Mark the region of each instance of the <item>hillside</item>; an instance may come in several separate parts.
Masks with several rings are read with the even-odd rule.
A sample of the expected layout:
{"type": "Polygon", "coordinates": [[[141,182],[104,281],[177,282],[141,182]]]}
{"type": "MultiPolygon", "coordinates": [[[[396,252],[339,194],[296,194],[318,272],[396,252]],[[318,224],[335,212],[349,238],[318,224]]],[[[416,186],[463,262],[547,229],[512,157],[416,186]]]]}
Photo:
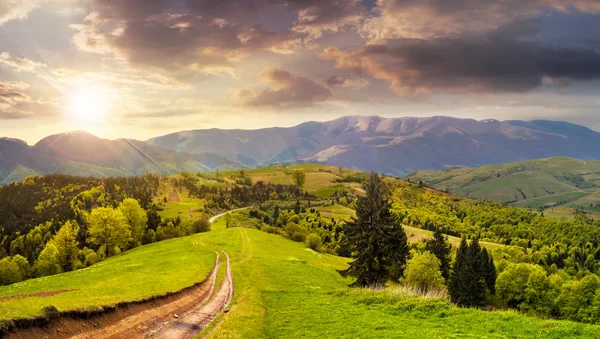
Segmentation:
{"type": "Polygon", "coordinates": [[[163,149],[137,140],[124,139],[112,140],[102,139],[85,132],[74,132],[54,135],[44,138],[34,145],[29,147],[24,141],[9,139],[0,139],[0,185],[21,180],[28,175],[35,174],[64,173],[72,175],[102,177],[140,175],[146,172],[165,174],[171,174],[189,170],[193,172],[238,167],[236,163],[214,154],[202,153],[192,155],[163,149]]]}
{"type": "Polygon", "coordinates": [[[185,131],[151,139],[147,141],[156,146],[192,154],[206,152],[214,153],[248,166],[255,166],[283,162],[315,162],[367,171],[374,171],[397,175],[404,175],[417,170],[432,169],[443,169],[455,166],[477,167],[484,165],[555,156],[567,156],[585,159],[600,159],[600,149],[594,146],[600,144],[600,134],[587,128],[565,122],[543,121],[507,121],[462,119],[447,117],[413,118],[384,118],[376,116],[348,116],[326,122],[307,122],[291,128],[268,128],[256,130],[224,130],[218,129],[185,131]]]}
{"type": "MultiPolygon", "coordinates": [[[[217,322],[200,333],[208,338],[285,338],[325,337],[348,338],[484,336],[563,338],[568,337],[594,337],[599,326],[559,320],[547,320],[529,317],[512,311],[488,311],[457,307],[442,299],[412,296],[396,290],[364,290],[347,288],[349,280],[341,277],[336,270],[346,267],[347,259],[315,252],[300,244],[276,235],[246,228],[226,228],[221,218],[211,232],[144,246],[103,262],[96,267],[30,281],[26,284],[0,287],[0,295],[4,298],[17,295],[28,296],[0,301],[0,307],[6,309],[5,318],[39,314],[44,306],[57,305],[60,312],[81,307],[79,303],[84,302],[87,308],[114,303],[112,299],[98,304],[99,298],[89,299],[82,296],[88,293],[99,295],[112,292],[101,289],[111,283],[141,277],[146,281],[149,272],[161,261],[168,260],[170,254],[177,255],[177,260],[161,267],[149,282],[151,286],[138,286],[144,289],[170,290],[174,287],[193,282],[193,272],[197,283],[203,279],[216,251],[224,251],[231,256],[233,277],[235,285],[233,301],[226,314],[219,317],[217,322]],[[193,265],[185,277],[174,280],[170,272],[184,265],[193,265]],[[48,286],[63,290],[59,294],[44,296],[31,294],[48,291],[48,286]],[[123,278],[114,274],[126,269],[123,278]],[[111,280],[97,279],[114,275],[111,280]],[[78,279],[68,279],[76,274],[78,279]]],[[[78,319],[73,322],[55,322],[35,333],[51,333],[58,338],[115,325],[110,318],[99,323],[89,319],[78,319]]],[[[144,295],[144,291],[131,292],[127,289],[126,300],[144,295]]]]}
{"type": "Polygon", "coordinates": [[[543,159],[487,166],[479,168],[456,168],[439,171],[421,171],[408,175],[407,178],[414,182],[420,181],[440,190],[447,190],[455,194],[476,199],[488,199],[499,202],[505,202],[517,207],[540,209],[547,209],[547,213],[558,212],[561,216],[570,209],[578,209],[596,213],[600,211],[600,161],[581,160],[563,157],[555,157],[543,159]]]}

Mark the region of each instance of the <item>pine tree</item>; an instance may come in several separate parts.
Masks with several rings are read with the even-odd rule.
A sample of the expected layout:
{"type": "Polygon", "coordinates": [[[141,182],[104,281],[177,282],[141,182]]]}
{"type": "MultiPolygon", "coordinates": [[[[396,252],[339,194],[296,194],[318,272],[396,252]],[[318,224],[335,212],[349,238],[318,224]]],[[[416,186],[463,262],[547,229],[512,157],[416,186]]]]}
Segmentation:
{"type": "Polygon", "coordinates": [[[446,236],[442,233],[441,228],[437,227],[435,231],[432,239],[426,240],[426,249],[435,255],[439,259],[440,263],[440,270],[444,279],[447,283],[450,275],[450,257],[452,246],[447,240],[446,236]]]}
{"type": "Polygon", "coordinates": [[[483,306],[487,297],[487,287],[483,272],[481,256],[481,249],[477,239],[473,240],[469,246],[466,240],[467,239],[463,238],[456,256],[456,260],[450,277],[449,292],[451,297],[451,301],[460,306],[483,306]]]}
{"type": "Polygon", "coordinates": [[[493,258],[484,247],[481,252],[481,264],[483,269],[483,273],[485,282],[490,294],[495,294],[495,285],[497,277],[497,273],[493,258]]]}
{"type": "Polygon", "coordinates": [[[343,247],[347,245],[353,259],[348,269],[339,272],[344,276],[351,276],[357,279],[351,286],[356,286],[360,287],[382,285],[390,278],[397,279],[403,275],[408,253],[407,237],[402,227],[396,223],[390,212],[390,201],[383,196],[383,184],[381,178],[376,173],[371,173],[370,177],[366,180],[363,186],[366,192],[365,196],[358,198],[356,205],[356,218],[354,218],[343,227],[344,234],[343,247]]]}

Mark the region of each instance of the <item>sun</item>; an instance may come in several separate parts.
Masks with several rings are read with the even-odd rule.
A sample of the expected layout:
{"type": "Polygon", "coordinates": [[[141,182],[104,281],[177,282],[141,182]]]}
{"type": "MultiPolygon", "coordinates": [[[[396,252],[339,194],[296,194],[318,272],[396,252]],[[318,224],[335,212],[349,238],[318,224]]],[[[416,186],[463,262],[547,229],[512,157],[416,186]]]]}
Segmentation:
{"type": "Polygon", "coordinates": [[[103,86],[97,85],[83,85],[72,92],[68,98],[68,106],[67,110],[70,118],[79,123],[88,124],[99,124],[104,122],[108,115],[110,110],[111,97],[109,89],[103,86]]]}

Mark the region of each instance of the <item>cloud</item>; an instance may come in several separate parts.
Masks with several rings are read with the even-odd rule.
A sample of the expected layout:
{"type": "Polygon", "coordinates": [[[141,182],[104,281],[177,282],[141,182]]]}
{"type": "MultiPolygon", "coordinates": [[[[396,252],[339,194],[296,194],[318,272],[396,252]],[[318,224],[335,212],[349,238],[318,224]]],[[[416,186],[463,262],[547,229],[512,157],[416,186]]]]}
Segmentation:
{"type": "Polygon", "coordinates": [[[600,79],[600,54],[592,49],[584,49],[566,48],[543,44],[523,37],[531,31],[526,24],[511,28],[503,27],[484,35],[474,36],[444,37],[427,39],[407,38],[388,39],[376,44],[370,44],[353,51],[343,51],[334,47],[326,48],[320,58],[334,61],[337,68],[352,70],[358,74],[365,74],[389,82],[393,90],[400,95],[421,95],[433,92],[452,93],[475,93],[520,92],[534,90],[550,80],[562,88],[571,81],[600,79]]]}
{"type": "Polygon", "coordinates": [[[42,111],[48,108],[49,104],[43,101],[34,99],[23,91],[29,88],[29,85],[20,81],[10,81],[8,82],[0,82],[0,120],[15,120],[30,117],[34,115],[30,110],[34,108],[42,111]]]}
{"type": "Polygon", "coordinates": [[[0,24],[8,21],[14,19],[23,19],[27,17],[29,13],[38,7],[44,1],[40,0],[2,0],[0,3],[0,24]]]}
{"type": "Polygon", "coordinates": [[[86,17],[85,23],[70,26],[77,30],[73,41],[83,50],[101,53],[110,53],[134,65],[174,72],[191,71],[209,73],[233,73],[238,62],[255,53],[266,51],[287,54],[292,53],[303,45],[303,40],[317,37],[326,31],[337,31],[343,27],[358,24],[364,12],[359,0],[341,0],[331,1],[309,0],[211,0],[178,2],[163,0],[142,1],[138,0],[95,0],[94,12],[86,17]],[[281,18],[281,24],[273,25],[271,21],[265,21],[264,16],[281,18]]]}
{"type": "Polygon", "coordinates": [[[341,87],[358,89],[368,87],[370,83],[367,79],[359,78],[355,77],[339,76],[335,76],[333,75],[325,79],[325,83],[330,87],[341,87]]]}
{"type": "Polygon", "coordinates": [[[0,82],[0,100],[4,101],[5,104],[13,104],[23,102],[31,102],[31,98],[26,94],[20,91],[29,87],[27,84],[19,81],[13,82],[0,82]]]}
{"type": "Polygon", "coordinates": [[[331,90],[311,80],[304,77],[295,76],[285,70],[270,68],[264,70],[261,74],[261,79],[269,85],[269,88],[258,92],[246,89],[238,93],[238,99],[241,100],[244,106],[268,106],[287,107],[304,106],[325,101],[333,95],[331,90]]]}
{"type": "Polygon", "coordinates": [[[47,67],[43,63],[39,63],[26,58],[14,57],[10,55],[10,54],[6,52],[2,52],[0,55],[0,63],[10,67],[14,70],[19,72],[23,71],[24,72],[33,72],[37,69],[47,67]]]}
{"type": "Polygon", "coordinates": [[[437,0],[378,0],[373,16],[367,20],[361,30],[364,36],[368,37],[373,42],[397,38],[434,38],[486,32],[515,21],[534,17],[538,17],[551,11],[570,13],[581,12],[596,13],[600,12],[600,2],[596,0],[515,0],[471,0],[459,1],[437,0]]]}
{"type": "MultiPolygon", "coordinates": [[[[26,19],[31,12],[36,9],[45,4],[52,3],[57,3],[66,4],[80,2],[83,0],[2,0],[0,3],[0,25],[11,20],[16,19],[26,19]]],[[[63,11],[71,10],[71,8],[67,6],[63,11]]]]}

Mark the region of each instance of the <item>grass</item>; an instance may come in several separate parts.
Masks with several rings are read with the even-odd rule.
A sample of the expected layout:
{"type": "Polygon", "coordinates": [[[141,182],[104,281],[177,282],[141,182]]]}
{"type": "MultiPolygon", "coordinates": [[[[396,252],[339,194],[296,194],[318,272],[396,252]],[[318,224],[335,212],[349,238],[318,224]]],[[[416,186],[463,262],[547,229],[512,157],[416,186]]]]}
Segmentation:
{"type": "MultiPolygon", "coordinates": [[[[403,227],[408,238],[409,243],[415,243],[423,240],[432,238],[434,232],[414,227],[404,225],[403,227]]],[[[491,250],[505,247],[505,245],[489,242],[481,241],[479,244],[491,250]]],[[[461,240],[461,238],[453,236],[448,236],[448,241],[455,247],[459,247],[461,240]]]]}
{"type": "MultiPolygon", "coordinates": [[[[335,180],[344,176],[357,174],[362,172],[350,169],[342,169],[342,172],[338,167],[316,164],[299,164],[287,166],[272,166],[249,170],[245,170],[245,174],[251,178],[255,182],[259,181],[270,182],[274,184],[294,185],[292,175],[294,171],[299,170],[304,171],[306,176],[306,181],[303,188],[309,192],[320,197],[330,197],[335,191],[344,190],[350,190],[361,185],[354,183],[335,183],[335,180]]],[[[240,171],[230,171],[228,172],[222,172],[221,175],[232,180],[236,177],[239,177],[240,171]]]]}
{"type": "Polygon", "coordinates": [[[479,310],[456,308],[443,299],[426,299],[386,290],[380,291],[353,289],[346,287],[352,280],[340,277],[337,270],[346,268],[348,259],[315,252],[298,243],[279,236],[245,228],[226,228],[221,218],[213,224],[213,231],[144,246],[111,258],[88,269],[30,281],[0,288],[0,296],[64,289],[80,289],[51,297],[19,299],[0,303],[0,313],[4,319],[36,315],[44,305],[55,305],[61,310],[85,307],[98,307],[127,299],[132,300],[181,288],[203,279],[214,265],[215,251],[224,250],[230,255],[235,285],[234,297],[228,313],[219,317],[218,322],[210,328],[207,338],[362,338],[417,337],[442,338],[455,336],[478,337],[542,337],[546,338],[595,337],[600,327],[564,321],[545,320],[529,317],[513,312],[488,312],[479,310]]]}
{"type": "MultiPolygon", "coordinates": [[[[189,220],[197,218],[201,216],[204,210],[204,200],[202,199],[190,198],[187,193],[179,193],[180,199],[181,197],[181,202],[171,201],[164,203],[163,210],[158,212],[162,219],[170,218],[171,219],[175,219],[179,217],[183,220],[189,220]]],[[[162,202],[162,196],[161,199],[162,202]]]]}
{"type": "MultiPolygon", "coordinates": [[[[476,199],[487,199],[499,202],[508,202],[516,207],[529,208],[551,208],[555,206],[567,207],[572,211],[577,208],[600,214],[600,209],[593,207],[600,195],[600,161],[589,161],[563,157],[552,157],[554,158],[541,159],[473,168],[457,168],[440,171],[420,171],[407,176],[414,182],[421,180],[435,188],[442,190],[448,190],[452,193],[476,199]]],[[[572,213],[548,213],[552,217],[568,218],[572,213]]]]}
{"type": "Polygon", "coordinates": [[[336,204],[331,206],[321,206],[315,207],[315,210],[319,212],[323,217],[339,219],[345,220],[347,221],[351,219],[351,217],[355,216],[355,212],[353,209],[340,205],[336,204]]]}
{"type": "Polygon", "coordinates": [[[401,338],[405,337],[422,338],[444,338],[457,336],[498,338],[515,337],[565,338],[570,337],[596,337],[600,327],[564,321],[545,320],[525,316],[513,311],[490,312],[473,309],[462,309],[451,305],[443,299],[426,299],[388,291],[350,289],[346,287],[350,280],[342,278],[335,270],[346,267],[346,259],[314,252],[299,244],[278,236],[251,229],[213,227],[215,231],[197,236],[208,247],[216,246],[233,254],[232,265],[236,290],[230,312],[219,318],[219,322],[205,338],[401,338]],[[237,243],[240,247],[230,246],[230,242],[237,243]]]}
{"type": "Polygon", "coordinates": [[[72,291],[51,296],[14,299],[0,302],[0,320],[24,318],[41,315],[43,306],[53,305],[60,311],[80,309],[97,309],[103,306],[113,305],[123,301],[133,301],[180,290],[203,280],[213,268],[216,255],[211,249],[193,244],[192,237],[184,237],[142,246],[122,253],[87,268],[62,274],[24,281],[16,284],[0,287],[0,297],[12,296],[51,291],[68,290],[72,291]]]}

